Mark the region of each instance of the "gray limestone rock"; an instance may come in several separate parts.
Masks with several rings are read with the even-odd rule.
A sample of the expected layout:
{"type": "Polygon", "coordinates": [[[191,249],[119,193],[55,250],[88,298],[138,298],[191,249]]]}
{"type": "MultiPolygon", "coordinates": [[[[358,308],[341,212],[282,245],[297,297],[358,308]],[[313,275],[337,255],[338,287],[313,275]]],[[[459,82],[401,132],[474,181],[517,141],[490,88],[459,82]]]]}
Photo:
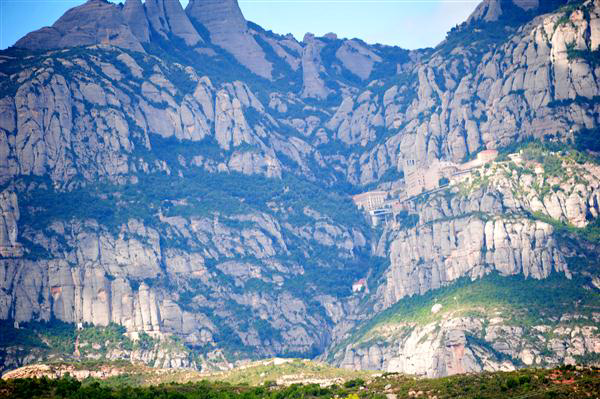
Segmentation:
{"type": "Polygon", "coordinates": [[[229,94],[225,91],[221,89],[216,96],[215,111],[216,115],[215,126],[215,137],[220,146],[227,151],[232,147],[238,146],[243,143],[252,144],[253,142],[250,125],[249,127],[242,111],[242,105],[238,98],[231,99],[229,94]]]}
{"type": "Polygon", "coordinates": [[[202,25],[209,33],[211,42],[232,54],[240,63],[259,76],[270,79],[272,75],[272,64],[267,61],[265,53],[248,30],[247,24],[236,0],[191,0],[186,8],[187,15],[197,23],[202,25]]]}
{"type": "Polygon", "coordinates": [[[9,189],[0,192],[0,256],[7,258],[17,258],[23,256],[23,249],[21,245],[18,241],[18,221],[20,217],[20,212],[18,204],[18,199],[16,193],[9,189]]]}
{"type": "Polygon", "coordinates": [[[177,37],[182,39],[188,46],[194,46],[203,41],[185,13],[179,1],[165,0],[147,0],[145,4],[146,10],[146,14],[150,22],[151,27],[163,37],[168,38],[168,34],[170,33],[177,37]]]}
{"type": "Polygon", "coordinates": [[[47,27],[29,34],[18,41],[15,46],[34,50],[93,45],[94,44],[106,44],[137,51],[144,51],[138,39],[129,27],[119,8],[114,4],[101,0],[88,0],[85,4],[68,10],[52,27],[47,27]]]}
{"type": "MultiPolygon", "coordinates": [[[[122,9],[99,0],[93,0],[69,12],[54,25],[23,38],[20,44],[31,49],[111,43],[64,58],[60,52],[32,57],[36,64],[5,77],[14,91],[0,99],[0,287],[0,319],[17,321],[52,320],[123,325],[132,338],[144,331],[156,338],[177,335],[185,344],[212,349],[201,355],[203,360],[226,366],[218,339],[222,322],[260,356],[315,351],[340,342],[366,317],[407,297],[449,285],[461,277],[479,278],[491,272],[541,279],[558,272],[571,277],[565,259],[577,255],[577,249],[561,246],[551,225],[529,218],[535,212],[583,228],[600,215],[600,170],[597,165],[564,162],[562,179],[545,175],[543,166],[513,159],[527,174],[496,165],[477,169],[485,188],[471,179],[463,186],[403,205],[420,220],[410,229],[395,219],[383,229],[370,231],[357,213],[344,223],[326,204],[288,204],[280,198],[297,195],[284,178],[294,175],[330,187],[348,183],[393,191],[405,190],[404,161],[412,159],[425,168],[443,161],[460,162],[482,148],[496,148],[529,137],[570,137],[577,129],[598,127],[598,68],[581,58],[569,56],[569,46],[582,52],[598,49],[599,2],[589,2],[587,12],[572,11],[566,24],[558,23],[562,14],[543,15],[511,32],[508,40],[475,56],[469,43],[463,43],[448,54],[410,52],[411,61],[397,69],[397,76],[367,83],[376,64],[387,61],[380,48],[353,40],[341,42],[333,62],[320,58],[327,39],[307,35],[303,42],[249,29],[235,1],[191,1],[184,15],[178,2],[148,0],[145,10],[139,0],[128,0],[122,9]],[[55,219],[40,227],[24,222],[38,211],[27,206],[27,195],[45,189],[59,196],[68,191],[93,189],[98,182],[134,189],[144,184],[145,175],[238,177],[241,185],[259,175],[268,189],[281,186],[281,192],[259,204],[232,195],[223,207],[205,207],[207,193],[153,203],[146,215],[112,224],[73,216],[55,219]],[[252,92],[253,82],[223,81],[223,76],[198,76],[203,71],[146,54],[130,54],[117,47],[140,51],[150,37],[150,27],[166,38],[174,35],[193,47],[203,42],[188,17],[217,44],[256,74],[270,79],[274,70],[261,46],[266,44],[303,79],[303,89],[252,92]],[[361,262],[367,277],[372,270],[365,259],[370,250],[387,265],[379,282],[368,281],[369,291],[337,298],[305,280],[314,267],[327,269],[334,260],[349,266],[361,262]],[[356,74],[365,84],[337,80],[327,73],[331,68],[356,74]],[[24,256],[20,243],[33,242],[48,253],[43,257],[24,256]],[[339,98],[335,105],[317,102],[333,93],[339,98]],[[245,326],[241,318],[250,315],[261,324],[245,326]],[[183,150],[165,155],[163,144],[183,150]],[[297,295],[298,280],[308,295],[297,295]],[[260,328],[276,331],[265,338],[260,328]]],[[[547,365],[600,351],[597,327],[579,318],[578,327],[548,325],[538,332],[493,319],[444,316],[445,306],[437,314],[444,317],[442,324],[390,326],[381,339],[349,345],[335,355],[335,362],[350,368],[371,368],[433,376],[488,370],[510,370],[521,363],[499,358],[497,352],[532,365],[547,365]],[[525,342],[548,331],[551,342],[525,342]]],[[[163,367],[185,367],[194,365],[184,352],[157,348],[151,351],[109,352],[108,358],[128,358],[163,367]]],[[[502,2],[486,1],[479,8],[482,20],[500,19],[502,2]]],[[[106,193],[127,210],[128,193],[106,193]]],[[[539,6],[536,1],[514,0],[514,4],[528,11],[539,6]]],[[[12,354],[5,364],[36,360],[12,354]]],[[[277,73],[290,69],[278,62],[277,73]]]]}
{"type": "Polygon", "coordinates": [[[482,20],[486,22],[494,22],[499,20],[507,10],[505,10],[508,1],[509,2],[525,11],[536,10],[539,6],[539,0],[509,0],[503,3],[503,0],[485,0],[479,4],[472,14],[468,17],[467,23],[472,23],[475,21],[482,20]]]}
{"type": "Polygon", "coordinates": [[[324,43],[317,39],[311,34],[306,34],[303,41],[304,47],[302,51],[302,61],[303,83],[302,97],[325,99],[330,91],[326,88],[323,80],[320,75],[322,69],[320,52],[324,46],[324,43]]]}
{"type": "MultiPolygon", "coordinates": [[[[591,320],[579,321],[587,325],[581,328],[577,327],[573,328],[562,326],[540,325],[525,328],[509,324],[499,317],[492,316],[480,318],[449,316],[437,321],[421,325],[414,323],[391,323],[383,327],[384,335],[375,336],[373,340],[349,345],[334,353],[335,363],[344,368],[382,370],[435,378],[449,375],[487,371],[510,371],[516,369],[522,360],[525,364],[534,365],[554,366],[566,361],[573,356],[598,353],[600,349],[596,346],[600,340],[597,329],[591,320]],[[547,341],[539,332],[552,332],[556,338],[547,341]],[[554,356],[542,356],[541,352],[553,352],[554,356]]],[[[562,319],[568,320],[574,315],[563,315],[562,319]]]]}
{"type": "Polygon", "coordinates": [[[122,11],[125,20],[132,32],[138,39],[142,43],[148,43],[150,40],[150,28],[148,19],[146,15],[144,7],[141,0],[126,0],[124,7],[122,11]]]}
{"type": "Polygon", "coordinates": [[[368,79],[375,63],[382,61],[382,58],[355,40],[345,40],[336,53],[336,57],[341,61],[345,68],[346,68],[359,77],[364,80],[368,79]]]}

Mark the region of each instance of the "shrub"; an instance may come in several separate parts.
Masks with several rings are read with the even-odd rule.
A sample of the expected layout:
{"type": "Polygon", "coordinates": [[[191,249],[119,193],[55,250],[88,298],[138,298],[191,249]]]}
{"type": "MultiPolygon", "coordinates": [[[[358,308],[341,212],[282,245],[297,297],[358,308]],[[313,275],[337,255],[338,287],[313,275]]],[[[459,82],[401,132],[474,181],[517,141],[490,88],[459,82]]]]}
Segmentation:
{"type": "Polygon", "coordinates": [[[364,380],[360,378],[356,378],[348,381],[344,383],[344,387],[347,388],[351,388],[364,386],[365,382],[364,380]]]}

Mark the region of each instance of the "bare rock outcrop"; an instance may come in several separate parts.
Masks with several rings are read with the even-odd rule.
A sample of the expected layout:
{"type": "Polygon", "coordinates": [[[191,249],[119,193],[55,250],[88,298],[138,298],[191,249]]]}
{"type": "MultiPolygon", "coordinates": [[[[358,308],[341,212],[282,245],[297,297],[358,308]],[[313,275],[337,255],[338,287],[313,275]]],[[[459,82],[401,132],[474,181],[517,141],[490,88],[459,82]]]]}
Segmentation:
{"type": "Polygon", "coordinates": [[[186,8],[186,13],[191,19],[205,27],[209,33],[211,42],[232,54],[240,63],[259,76],[270,79],[272,74],[272,65],[266,58],[265,53],[248,30],[247,24],[236,0],[191,0],[186,8]]]}
{"type": "Polygon", "coordinates": [[[66,13],[51,27],[47,27],[31,33],[18,41],[15,46],[34,50],[93,45],[94,44],[106,44],[125,48],[136,51],[144,51],[140,41],[129,27],[119,8],[114,4],[101,0],[88,0],[85,4],[73,8],[66,13]]]}
{"type": "MultiPolygon", "coordinates": [[[[414,159],[421,164],[428,165],[436,159],[447,159],[457,162],[481,148],[499,148],[525,137],[558,137],[565,139],[573,132],[598,126],[595,115],[598,104],[594,99],[600,94],[594,65],[585,58],[599,44],[595,28],[600,5],[592,0],[582,5],[587,11],[579,9],[541,15],[515,29],[511,39],[490,48],[480,57],[475,57],[466,43],[451,50],[456,57],[449,59],[444,56],[447,44],[443,43],[427,62],[417,64],[415,68],[402,74],[412,82],[389,88],[383,96],[385,125],[391,132],[382,144],[375,146],[356,163],[348,163],[349,179],[366,184],[374,181],[386,170],[401,169],[397,159],[414,159]]],[[[511,7],[533,10],[534,3],[520,2],[511,7]]],[[[480,7],[491,8],[501,2],[483,2],[480,7]]]]}
{"type": "MultiPolygon", "coordinates": [[[[352,205],[350,194],[363,190],[390,190],[394,196],[407,187],[410,160],[424,169],[444,161],[460,164],[482,149],[510,145],[530,137],[563,142],[599,125],[599,72],[592,53],[600,48],[600,2],[592,1],[533,18],[544,5],[536,0],[484,1],[472,18],[483,25],[499,23],[507,39],[484,37],[467,24],[434,50],[413,51],[307,34],[302,43],[247,24],[236,1],[191,0],[185,12],[177,0],[127,0],[124,6],[93,0],[68,12],[52,27],[32,33],[18,43],[29,49],[66,48],[16,59],[9,51],[2,54],[0,117],[0,319],[16,323],[53,320],[110,327],[115,322],[131,337],[174,338],[180,345],[165,344],[143,352],[112,348],[89,349],[90,358],[131,359],[163,367],[197,367],[182,346],[192,347],[207,363],[228,364],[220,350],[231,350],[240,358],[288,353],[316,354],[339,342],[368,317],[407,298],[491,274],[537,280],[579,273],[566,262],[593,247],[565,248],[557,224],[568,224],[568,230],[587,228],[600,214],[599,166],[550,153],[537,154],[547,165],[520,155],[470,171],[445,189],[388,205],[392,214],[386,227],[371,229],[352,205]],[[505,6],[521,10],[531,21],[503,26],[505,6]],[[171,57],[159,57],[171,39],[178,49],[171,57]],[[262,78],[244,80],[248,75],[238,63],[262,78]],[[467,43],[462,35],[485,39],[467,43]],[[154,38],[161,49],[145,46],[154,38]]],[[[538,329],[483,317],[448,314],[436,306],[439,323],[399,323],[372,340],[351,343],[333,357],[337,364],[434,376],[565,362],[600,351],[593,316],[577,325],[551,319],[538,329]],[[523,337],[536,335],[533,344],[523,337]]],[[[36,349],[25,355],[13,346],[0,354],[2,362],[15,366],[44,356],[36,349]]],[[[599,277],[589,271],[590,289],[600,286],[599,277]]]]}
{"type": "MultiPolygon", "coordinates": [[[[13,97],[3,97],[0,105],[4,111],[0,120],[0,150],[5,156],[0,161],[0,180],[6,182],[18,174],[40,176],[48,175],[59,185],[66,184],[78,175],[90,180],[102,175],[113,181],[124,181],[126,175],[140,167],[135,160],[135,151],[151,147],[150,136],[157,135],[165,139],[173,138],[181,142],[215,141],[225,151],[247,145],[247,154],[242,151],[229,155],[224,164],[239,172],[277,177],[281,176],[281,164],[269,141],[266,131],[277,129],[277,122],[266,114],[265,108],[247,85],[239,81],[215,86],[208,77],[198,77],[178,67],[174,70],[145,70],[128,54],[115,49],[117,61],[113,66],[101,61],[102,74],[97,74],[88,66],[99,61],[84,56],[74,58],[73,62],[46,59],[45,66],[30,73],[27,80],[18,85],[13,97]],[[175,70],[189,75],[193,90],[183,93],[168,79],[175,70]],[[80,79],[72,74],[81,65],[93,79],[80,79]],[[124,80],[123,76],[141,77],[145,72],[150,77],[139,85],[133,81],[124,80]],[[260,116],[248,122],[247,113],[260,116]],[[58,68],[65,68],[61,74],[57,73],[58,68]],[[138,94],[126,95],[123,90],[138,94]]],[[[211,172],[218,161],[189,157],[180,159],[184,167],[200,166],[211,172]]],[[[160,166],[143,164],[142,169],[148,171],[160,166]]]]}
{"type": "Polygon", "coordinates": [[[382,128],[384,124],[384,119],[382,113],[383,108],[374,97],[371,91],[367,90],[358,97],[355,104],[352,98],[348,97],[344,99],[334,115],[325,126],[332,131],[336,131],[335,138],[349,145],[359,144],[364,147],[370,142],[376,140],[378,129],[382,128]]]}
{"type": "Polygon", "coordinates": [[[417,226],[406,228],[401,222],[389,224],[389,232],[379,244],[378,253],[389,258],[391,265],[386,274],[386,283],[378,291],[382,307],[388,307],[403,297],[422,294],[464,276],[476,279],[494,271],[504,275],[522,274],[527,278],[543,279],[556,272],[570,276],[564,251],[555,239],[553,226],[540,220],[531,220],[531,214],[541,213],[549,218],[583,228],[599,215],[598,200],[600,185],[596,172],[599,166],[592,164],[580,164],[555,153],[548,153],[546,157],[553,157],[562,165],[559,175],[544,172],[543,166],[535,161],[524,161],[520,155],[513,155],[509,161],[498,162],[474,170],[471,175],[445,193],[434,194],[422,204],[413,203],[411,210],[418,220],[417,226]],[[518,164],[522,174],[510,170],[518,164]],[[461,189],[469,192],[466,196],[458,193],[461,189]],[[485,179],[485,188],[480,184],[485,179]],[[509,213],[511,218],[502,217],[509,213]]]}
{"type": "Polygon", "coordinates": [[[391,266],[386,275],[387,284],[382,288],[383,306],[389,306],[403,297],[422,294],[430,290],[443,286],[456,279],[465,276],[475,279],[493,271],[506,275],[521,274],[539,279],[545,278],[552,272],[568,272],[565,260],[551,237],[552,227],[544,223],[524,220],[508,223],[501,220],[484,222],[477,219],[466,218],[448,222],[434,222],[427,226],[394,236],[389,247],[391,266]]]}
{"type": "Polygon", "coordinates": [[[364,80],[368,79],[373,69],[374,64],[382,61],[382,58],[366,47],[362,45],[357,41],[353,40],[345,40],[336,52],[336,56],[348,70],[359,77],[364,80]]]}
{"type": "Polygon", "coordinates": [[[180,38],[189,46],[194,46],[203,41],[198,33],[193,26],[183,9],[180,2],[167,0],[147,0],[145,4],[147,16],[153,29],[165,38],[168,38],[168,34],[171,33],[175,36],[180,38]]]}
{"type": "Polygon", "coordinates": [[[424,324],[412,323],[392,323],[379,326],[377,331],[382,334],[381,338],[346,347],[344,351],[339,353],[339,363],[341,367],[358,370],[363,369],[382,370],[434,378],[450,375],[488,371],[511,371],[522,365],[533,366],[552,366],[563,363],[574,364],[576,357],[588,354],[594,356],[600,352],[600,336],[595,320],[575,314],[558,315],[561,321],[525,327],[511,324],[501,317],[480,318],[476,317],[450,317],[434,322],[424,324]],[[581,325],[569,325],[569,320],[576,317],[581,325]],[[556,338],[546,339],[545,334],[552,334],[556,338]]]}
{"type": "Polygon", "coordinates": [[[23,256],[23,250],[22,246],[18,241],[18,221],[20,217],[20,213],[18,203],[18,199],[16,193],[9,189],[0,192],[0,257],[11,258],[17,258],[23,256]]]}
{"type": "Polygon", "coordinates": [[[494,22],[499,20],[507,12],[506,7],[515,6],[524,11],[536,10],[539,6],[539,0],[509,0],[504,2],[500,0],[483,0],[477,7],[467,20],[467,24],[477,21],[494,22]]]}
{"type": "Polygon", "coordinates": [[[303,40],[302,61],[303,83],[302,97],[322,99],[326,98],[330,91],[326,88],[325,83],[321,75],[323,68],[321,62],[320,52],[325,45],[312,34],[306,34],[303,40]]]}
{"type": "Polygon", "coordinates": [[[148,43],[150,40],[150,28],[148,19],[143,5],[141,0],[126,0],[123,10],[123,15],[125,20],[133,33],[141,43],[148,43]]]}

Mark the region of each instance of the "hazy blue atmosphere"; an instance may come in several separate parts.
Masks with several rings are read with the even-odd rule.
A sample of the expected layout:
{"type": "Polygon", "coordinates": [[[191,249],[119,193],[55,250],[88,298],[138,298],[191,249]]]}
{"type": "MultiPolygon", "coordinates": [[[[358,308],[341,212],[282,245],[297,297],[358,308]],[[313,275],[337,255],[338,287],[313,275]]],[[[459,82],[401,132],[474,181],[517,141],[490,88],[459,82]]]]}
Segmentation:
{"type": "MultiPolygon", "coordinates": [[[[339,37],[359,38],[369,43],[380,43],[399,46],[410,49],[434,46],[444,39],[446,32],[453,26],[465,20],[480,1],[478,0],[276,0],[239,0],[245,18],[279,34],[291,33],[300,41],[307,31],[320,35],[330,32],[337,33],[339,37]]],[[[84,3],[84,0],[0,0],[0,48],[7,48],[28,32],[51,25],[69,8],[84,3]]],[[[185,8],[187,0],[181,0],[185,8]]]]}

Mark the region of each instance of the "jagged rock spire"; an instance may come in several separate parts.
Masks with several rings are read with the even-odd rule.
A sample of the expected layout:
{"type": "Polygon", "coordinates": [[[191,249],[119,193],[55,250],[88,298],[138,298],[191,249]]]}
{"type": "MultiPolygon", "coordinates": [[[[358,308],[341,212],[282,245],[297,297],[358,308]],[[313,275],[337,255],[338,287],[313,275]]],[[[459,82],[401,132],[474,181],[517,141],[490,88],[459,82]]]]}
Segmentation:
{"type": "Polygon", "coordinates": [[[264,52],[252,35],[248,32],[247,23],[236,0],[191,0],[185,10],[190,19],[204,26],[209,33],[211,42],[229,52],[242,64],[255,73],[266,78],[271,78],[272,65],[267,60],[264,52]]]}
{"type": "Polygon", "coordinates": [[[83,46],[103,43],[142,52],[144,51],[142,44],[150,42],[150,26],[166,39],[171,34],[182,39],[189,46],[194,46],[203,41],[191,23],[178,0],[146,0],[145,8],[140,0],[126,0],[124,7],[102,0],[88,0],[85,4],[68,10],[53,26],[40,29],[27,35],[16,43],[17,47],[33,49],[44,49],[83,46]]]}
{"type": "Polygon", "coordinates": [[[184,11],[179,0],[146,0],[146,13],[153,29],[164,37],[168,38],[168,32],[184,40],[187,45],[193,46],[203,41],[200,36],[191,23],[184,11]]]}
{"type": "Polygon", "coordinates": [[[244,33],[247,29],[247,23],[236,0],[190,0],[185,12],[192,18],[203,24],[212,34],[221,35],[233,32],[244,33]]]}
{"type": "Polygon", "coordinates": [[[141,42],[146,43],[150,41],[150,31],[148,19],[147,19],[144,7],[141,0],[126,0],[123,10],[123,13],[125,20],[133,33],[141,42]]]}

